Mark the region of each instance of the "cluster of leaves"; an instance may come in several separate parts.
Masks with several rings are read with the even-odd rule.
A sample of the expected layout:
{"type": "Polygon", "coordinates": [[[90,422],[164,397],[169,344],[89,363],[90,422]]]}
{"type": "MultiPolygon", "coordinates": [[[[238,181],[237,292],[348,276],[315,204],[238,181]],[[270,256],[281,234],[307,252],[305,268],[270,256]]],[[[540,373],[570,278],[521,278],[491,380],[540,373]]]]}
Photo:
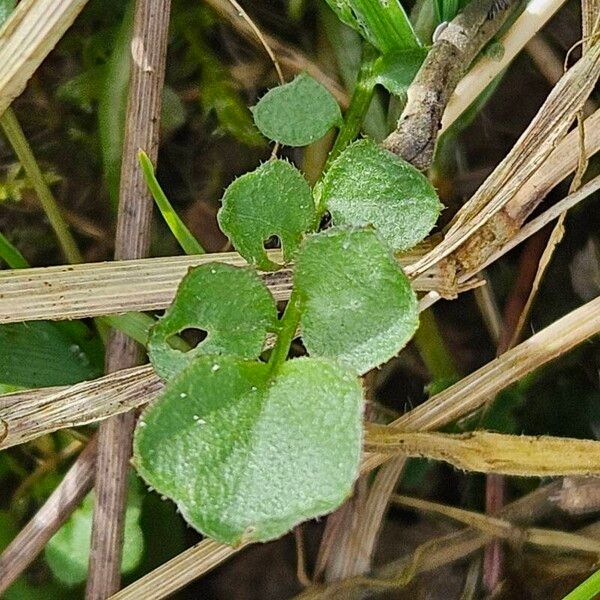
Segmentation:
{"type": "MultiPolygon", "coordinates": [[[[332,511],[347,497],[358,470],[361,452],[363,397],[359,376],[394,357],[413,335],[419,323],[416,296],[393,254],[416,245],[435,225],[441,206],[434,190],[422,173],[365,138],[349,146],[333,163],[313,190],[295,166],[276,157],[234,181],[225,192],[218,217],[221,228],[250,266],[243,269],[215,262],[191,269],[180,285],[173,304],[150,332],[148,350],[153,366],[167,384],[163,395],[143,413],[135,433],[134,458],[138,472],[154,489],[174,500],[188,522],[205,534],[229,544],[278,538],[299,522],[332,511]],[[271,271],[293,263],[293,288],[284,315],[278,319],[276,303],[256,269],[271,271]],[[207,335],[196,347],[186,352],[174,347],[172,340],[187,329],[201,330],[207,335]],[[299,328],[309,357],[287,360],[290,344],[299,328]],[[281,253],[267,253],[264,243],[275,235],[281,243],[281,253]],[[331,227],[318,232],[325,213],[330,215],[331,227]],[[277,339],[269,353],[264,350],[269,334],[277,339]]],[[[256,125],[269,140],[301,147],[323,136],[330,128],[343,124],[340,109],[328,91],[305,73],[291,82],[268,92],[253,109],[256,125]]]]}

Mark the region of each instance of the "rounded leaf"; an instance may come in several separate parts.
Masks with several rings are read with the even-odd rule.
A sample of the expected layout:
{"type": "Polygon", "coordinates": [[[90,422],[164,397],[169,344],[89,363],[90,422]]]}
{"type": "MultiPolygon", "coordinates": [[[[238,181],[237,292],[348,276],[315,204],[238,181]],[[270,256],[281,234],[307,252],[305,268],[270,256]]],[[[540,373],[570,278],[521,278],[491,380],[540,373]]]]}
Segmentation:
{"type": "Polygon", "coordinates": [[[350,230],[334,228],[306,239],[298,254],[294,283],[298,288],[301,301],[301,328],[303,342],[311,355],[337,359],[361,374],[385,362],[398,353],[411,338],[418,326],[418,309],[416,297],[408,279],[385,245],[372,230],[350,230]]]}
{"type": "Polygon", "coordinates": [[[390,152],[379,147],[374,142],[365,139],[352,144],[334,161],[324,178],[321,191],[321,201],[331,213],[333,223],[337,225],[365,226],[372,225],[386,242],[395,250],[407,250],[422,240],[434,226],[442,207],[435,190],[426,177],[411,165],[390,152]]]}
{"type": "Polygon", "coordinates": [[[157,373],[164,379],[169,379],[181,371],[198,355],[209,354],[232,354],[245,358],[257,358],[262,352],[267,332],[277,328],[277,312],[274,300],[268,289],[255,271],[220,263],[209,263],[191,269],[180,283],[174,301],[150,332],[148,344],[149,357],[157,373]],[[199,329],[206,332],[206,338],[193,349],[186,351],[173,347],[169,339],[190,328],[199,329]]]}
{"type": "Polygon", "coordinates": [[[224,543],[234,545],[244,541],[265,541],[279,537],[300,522],[332,511],[349,495],[359,467],[362,437],[362,390],[356,377],[340,365],[326,360],[304,358],[287,361],[271,380],[268,364],[227,357],[200,357],[166,387],[164,395],[143,413],[134,437],[134,462],[141,476],[159,492],[174,500],[187,521],[201,532],[224,543]]]}
{"type": "Polygon", "coordinates": [[[254,171],[241,176],[228,187],[222,199],[222,206],[218,214],[218,220],[221,228],[241,255],[249,262],[264,270],[272,270],[281,267],[269,260],[263,245],[271,236],[278,236],[282,246],[284,259],[288,262],[299,244],[305,231],[311,227],[315,219],[315,208],[310,187],[300,172],[291,164],[282,160],[272,160],[262,165],[254,171]]]}
{"type": "Polygon", "coordinates": [[[264,95],[253,109],[254,119],[259,130],[268,138],[289,146],[305,146],[323,137],[330,128],[343,122],[341,111],[335,99],[327,89],[307,73],[301,73],[291,82],[272,89],[264,95]]]}

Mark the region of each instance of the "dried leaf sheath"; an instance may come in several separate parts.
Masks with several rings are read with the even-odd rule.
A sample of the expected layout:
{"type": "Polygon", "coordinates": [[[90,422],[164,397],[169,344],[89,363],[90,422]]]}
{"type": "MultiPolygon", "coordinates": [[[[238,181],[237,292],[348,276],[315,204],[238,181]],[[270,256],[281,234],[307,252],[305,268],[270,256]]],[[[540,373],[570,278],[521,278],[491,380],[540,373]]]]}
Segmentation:
{"type": "Polygon", "coordinates": [[[369,425],[365,445],[365,450],[393,454],[426,458],[445,461],[462,470],[518,476],[543,477],[547,476],[588,475],[600,473],[600,442],[580,439],[505,435],[481,431],[457,435],[439,433],[413,432],[401,432],[385,426],[369,425]]]}

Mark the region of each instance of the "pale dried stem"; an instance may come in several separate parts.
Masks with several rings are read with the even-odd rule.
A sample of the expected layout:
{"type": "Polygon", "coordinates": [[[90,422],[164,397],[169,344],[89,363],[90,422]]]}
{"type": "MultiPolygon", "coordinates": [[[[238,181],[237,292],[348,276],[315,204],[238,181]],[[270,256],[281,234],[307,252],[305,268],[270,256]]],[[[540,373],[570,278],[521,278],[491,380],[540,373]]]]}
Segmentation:
{"type": "Polygon", "coordinates": [[[577,534],[555,530],[520,527],[507,520],[496,517],[438,503],[402,495],[392,495],[392,501],[400,506],[412,508],[420,511],[433,512],[458,521],[489,536],[500,537],[516,545],[527,543],[544,547],[558,548],[596,554],[600,554],[600,542],[592,538],[577,534]]]}
{"type": "Polygon", "coordinates": [[[233,548],[208,539],[201,542],[170,560],[153,571],[111,597],[111,600],[150,600],[162,598],[169,596],[193,580],[202,576],[244,548],[244,545],[233,548]]]}
{"type": "Polygon", "coordinates": [[[462,434],[447,434],[436,432],[406,432],[385,426],[372,424],[367,426],[364,450],[380,453],[445,461],[462,470],[525,477],[582,476],[600,473],[600,441],[542,436],[538,437],[510,435],[479,431],[462,434]]]}
{"type": "MultiPolygon", "coordinates": [[[[132,57],[121,171],[115,253],[115,261],[140,258],[149,254],[153,201],[138,160],[139,151],[143,149],[155,164],[157,160],[160,122],[171,4],[171,0],[136,0],[131,44],[130,49],[132,57]]],[[[123,539],[129,465],[136,414],[132,411],[111,418],[101,423],[98,433],[98,452],[96,468],[95,494],[89,567],[86,594],[87,600],[103,600],[120,588],[123,539]]],[[[136,342],[119,331],[113,331],[107,349],[106,369],[109,374],[139,364],[141,352],[136,342]]]]}
{"type": "MultiPolygon", "coordinates": [[[[600,331],[600,297],[588,303],[567,315],[445,390],[391,423],[389,427],[396,427],[408,431],[429,430],[438,428],[476,410],[497,393],[535,369],[559,356],[600,331]]],[[[363,461],[361,472],[370,471],[385,460],[382,455],[367,455],[363,461]]]]}

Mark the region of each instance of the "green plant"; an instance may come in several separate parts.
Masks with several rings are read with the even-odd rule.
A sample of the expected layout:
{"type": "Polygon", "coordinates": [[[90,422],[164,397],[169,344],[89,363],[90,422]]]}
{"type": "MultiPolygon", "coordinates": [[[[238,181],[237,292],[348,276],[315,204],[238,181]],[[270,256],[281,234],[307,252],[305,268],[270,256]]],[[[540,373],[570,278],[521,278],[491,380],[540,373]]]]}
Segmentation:
{"type": "MultiPolygon", "coordinates": [[[[313,191],[300,172],[289,162],[274,158],[233,182],[224,193],[218,222],[235,247],[251,266],[242,269],[213,262],[191,270],[181,283],[174,302],[150,332],[148,350],[155,369],[167,383],[163,395],[143,413],[136,430],[134,444],[135,466],[149,485],[174,500],[189,523],[207,535],[229,544],[278,538],[297,523],[334,510],[350,492],[357,474],[361,450],[363,399],[359,376],[392,358],[409,341],[419,324],[416,296],[393,254],[418,244],[434,225],[442,205],[425,177],[408,164],[364,138],[342,150],[313,191]],[[278,319],[275,302],[256,270],[273,271],[285,266],[293,270],[293,290],[282,317],[278,319]],[[204,332],[205,338],[187,353],[172,347],[171,338],[191,328],[204,332]],[[288,359],[291,344],[299,329],[309,357],[288,359]],[[264,243],[275,236],[281,241],[281,257],[266,252],[264,243]],[[328,211],[333,227],[319,232],[319,225],[328,211]],[[264,348],[269,335],[275,340],[270,351],[264,348]]],[[[310,143],[341,122],[341,114],[333,96],[305,73],[295,80],[267,93],[253,110],[257,126],[270,140],[299,145],[310,143]]]]}

